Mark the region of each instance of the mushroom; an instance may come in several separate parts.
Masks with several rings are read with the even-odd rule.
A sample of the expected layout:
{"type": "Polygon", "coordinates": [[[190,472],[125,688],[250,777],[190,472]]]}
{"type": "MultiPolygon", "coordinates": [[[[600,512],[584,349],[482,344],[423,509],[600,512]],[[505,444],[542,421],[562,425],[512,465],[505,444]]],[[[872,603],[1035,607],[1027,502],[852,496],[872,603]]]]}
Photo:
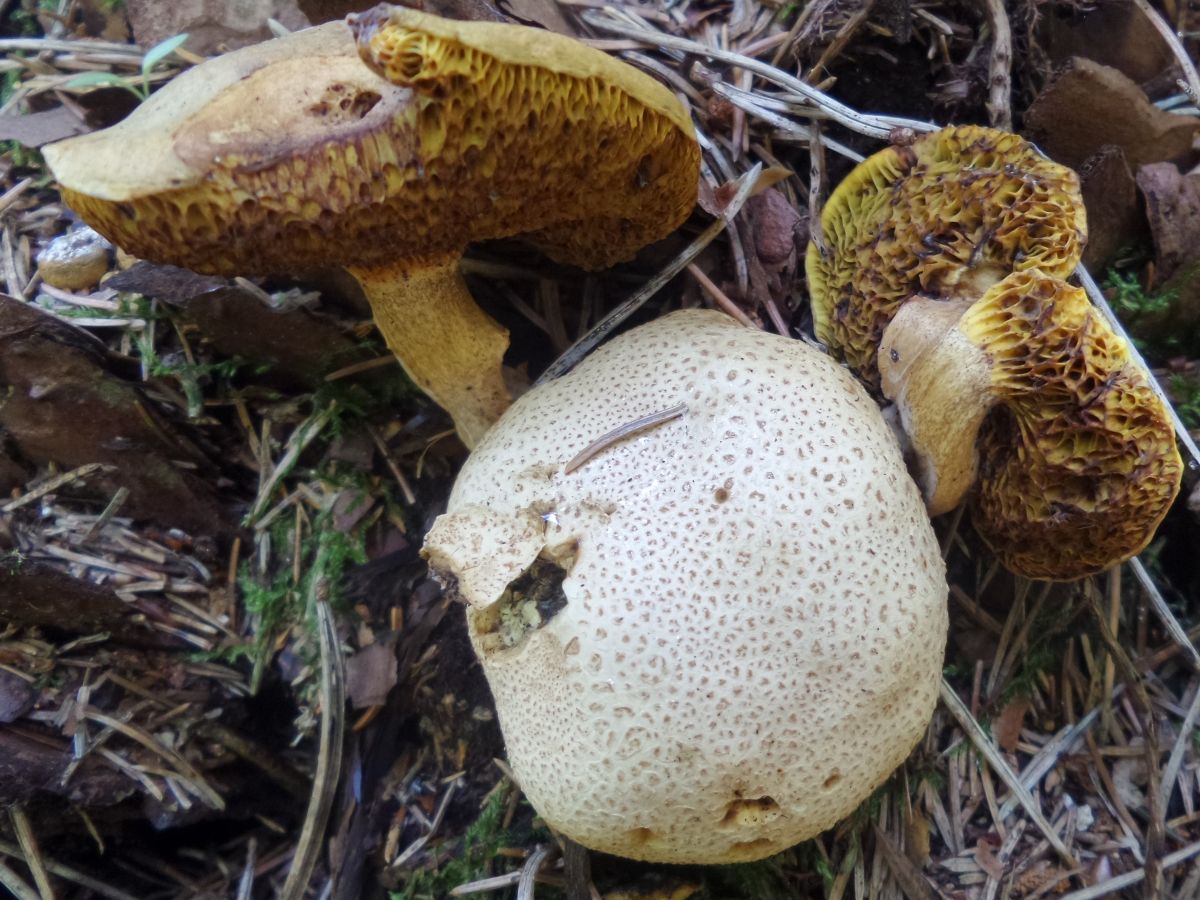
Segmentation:
{"type": "Polygon", "coordinates": [[[936,700],[947,628],[945,572],[935,537],[893,435],[864,389],[835,362],[800,342],[751,330],[714,311],[688,310],[643,325],[612,341],[563,378],[538,386],[516,402],[469,457],[422,550],[436,575],[466,604],[469,633],[491,687],[514,773],[535,809],[553,828],[594,849],[645,860],[681,863],[737,862],[765,857],[835,825],[884,781],[922,736],[936,700]]]}
{"type": "Polygon", "coordinates": [[[981,472],[972,507],[975,528],[1007,568],[1028,577],[1063,580],[1094,574],[1139,552],[1149,542],[1179,489],[1182,466],[1169,416],[1149,383],[1149,375],[1131,357],[1126,346],[1080,289],[1035,269],[1009,275],[963,311],[961,305],[918,298],[903,304],[884,333],[879,356],[883,392],[895,401],[903,427],[912,442],[931,513],[953,508],[981,472]],[[959,315],[941,335],[921,318],[935,319],[956,308],[959,315]]]}
{"type": "Polygon", "coordinates": [[[686,218],[697,194],[699,153],[688,114],[670,91],[645,74],[565,36],[510,24],[452,22],[417,11],[382,8],[356,18],[353,28],[333,22],[219,57],[182,74],[113,128],[49,146],[44,153],[68,203],[90,224],[130,253],[212,274],[289,274],[345,265],[363,286],[381,332],[414,382],[450,413],[463,440],[471,447],[511,400],[500,370],[508,333],[476,307],[457,268],[464,246],[475,240],[521,235],[556,260],[596,269],[630,257],[641,247],[666,235],[686,218]],[[397,82],[382,78],[360,58],[360,52],[397,82]]]}
{"type": "Polygon", "coordinates": [[[1081,256],[1087,228],[1076,174],[1039,156],[1034,147],[1015,135],[969,125],[935,132],[906,147],[891,147],[862,162],[834,192],[822,213],[823,246],[811,243],[806,262],[817,335],[896,406],[930,515],[952,510],[971,492],[974,526],[1007,568],[1024,576],[1066,580],[1093,574],[1142,550],[1177,494],[1182,471],[1167,411],[1122,340],[1091,306],[1083,292],[1065,283],[1081,256]]]}
{"type": "Polygon", "coordinates": [[[1086,238],[1086,219],[1076,173],[1041,156],[1035,147],[1017,135],[978,126],[958,126],[920,136],[908,146],[893,145],[864,160],[838,185],[821,210],[821,237],[810,242],[805,264],[816,336],[873,387],[879,386],[876,355],[883,332],[901,304],[916,295],[940,299],[978,299],[987,289],[1013,271],[1037,268],[1049,275],[1067,278],[1078,264],[1086,238]]]}

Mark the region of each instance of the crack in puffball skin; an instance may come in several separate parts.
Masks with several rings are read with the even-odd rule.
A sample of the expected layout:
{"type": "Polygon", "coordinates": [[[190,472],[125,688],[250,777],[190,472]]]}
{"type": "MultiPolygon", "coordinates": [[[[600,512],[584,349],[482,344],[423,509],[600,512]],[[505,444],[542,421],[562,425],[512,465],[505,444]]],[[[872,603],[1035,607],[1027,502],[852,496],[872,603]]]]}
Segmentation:
{"type": "Polygon", "coordinates": [[[947,627],[945,570],[922,501],[879,410],[847,372],[800,342],[745,329],[718,312],[685,310],[619,336],[562,379],[539,387],[518,401],[467,460],[444,515],[427,537],[426,552],[443,578],[470,597],[473,574],[506,566],[502,581],[517,578],[537,554],[566,561],[565,608],[513,648],[483,650],[477,626],[487,619],[477,602],[467,618],[494,695],[511,765],[535,809],[553,826],[592,849],[653,861],[703,864],[764,858],[830,827],[853,810],[901,763],[924,732],[936,700],[947,627]],[[687,413],[606,449],[568,476],[562,466],[596,437],[624,423],[683,402],[687,413]],[[544,533],[531,536],[530,521],[536,516],[544,533]]]}

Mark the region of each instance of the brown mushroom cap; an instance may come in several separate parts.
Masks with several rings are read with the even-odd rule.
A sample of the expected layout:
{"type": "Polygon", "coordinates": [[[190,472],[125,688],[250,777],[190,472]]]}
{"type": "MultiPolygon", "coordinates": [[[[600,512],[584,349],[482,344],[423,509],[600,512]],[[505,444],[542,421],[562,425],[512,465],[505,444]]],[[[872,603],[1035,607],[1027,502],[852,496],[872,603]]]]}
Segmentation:
{"type": "MultiPolygon", "coordinates": [[[[978,472],[978,487],[972,501],[973,525],[1007,568],[1026,577],[1067,580],[1099,572],[1139,552],[1149,542],[1179,489],[1182,467],[1168,413],[1150,386],[1149,377],[1081,290],[1037,270],[1011,274],[964,311],[958,304],[959,319],[937,341],[896,344],[896,333],[912,333],[907,320],[925,316],[930,302],[905,304],[884,334],[880,358],[885,393],[895,400],[916,452],[929,506],[936,512],[955,506],[978,472]]],[[[953,304],[931,304],[945,310],[953,304]]]]}
{"type": "Polygon", "coordinates": [[[510,402],[500,369],[508,334],[476,308],[458,273],[457,260],[470,241],[522,235],[557,260],[596,269],[631,257],[639,248],[668,234],[686,218],[697,195],[699,151],[688,117],[672,94],[648,76],[577,41],[541,30],[490,23],[451,23],[423,13],[385,9],[358,18],[360,33],[377,48],[401,43],[415,74],[401,87],[379,76],[359,57],[376,51],[359,45],[345,23],[329,24],[222,56],[180,75],[116,127],[47,147],[46,156],[69,204],[96,229],[132,254],[213,274],[286,274],[346,265],[364,287],[384,336],[414,381],[452,413],[462,438],[471,446],[510,402]]]}
{"type": "Polygon", "coordinates": [[[425,546],[431,566],[469,606],[468,626],[494,695],[513,770],[534,807],[555,828],[593,849],[654,861],[715,863],[762,858],[832,826],[871,794],[923,735],[937,695],[947,625],[945,571],[930,524],[889,429],[863,388],[832,360],[795,341],[743,328],[718,312],[681,311],[620,336],[559,380],[539,386],[516,402],[469,458],[425,546]],[[606,446],[579,467],[565,465],[603,433],[682,403],[683,414],[606,446]]]}
{"type": "Polygon", "coordinates": [[[215,274],[276,274],[339,266],[365,267],[458,254],[470,241],[524,234],[560,261],[599,268],[630,257],[642,246],[669,233],[688,215],[696,198],[698,150],[689,121],[670,92],[639,71],[561,35],[514,25],[451,22],[405,9],[374,34],[377,41],[403,30],[430,54],[467,53],[474,70],[418,79],[414,90],[389,83],[363,63],[350,28],[335,22],[227,54],[181,74],[116,127],[49,146],[45,154],[69,204],[105,235],[132,254],[215,274]],[[544,56],[580,59],[576,72],[562,72],[542,66],[544,56]]]}
{"type": "Polygon", "coordinates": [[[824,248],[810,242],[806,264],[816,334],[871,386],[878,386],[876,355],[883,332],[901,304],[916,294],[937,299],[977,299],[986,289],[1012,271],[1038,268],[1047,274],[1066,278],[1078,263],[1086,237],[1085,215],[1076,173],[1040,156],[1033,146],[1017,135],[978,126],[956,126],[923,135],[909,146],[891,146],[862,162],[841,182],[825,204],[821,217],[824,248]]]}

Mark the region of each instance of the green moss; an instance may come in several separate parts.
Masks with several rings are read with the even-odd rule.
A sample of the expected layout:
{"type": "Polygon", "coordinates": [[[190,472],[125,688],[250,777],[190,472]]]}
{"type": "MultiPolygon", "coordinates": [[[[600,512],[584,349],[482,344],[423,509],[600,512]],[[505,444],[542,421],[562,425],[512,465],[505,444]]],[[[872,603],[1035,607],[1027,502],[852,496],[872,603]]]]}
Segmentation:
{"type": "Polygon", "coordinates": [[[511,842],[511,836],[502,826],[508,790],[496,790],[474,822],[469,826],[446,864],[434,870],[418,870],[412,873],[402,889],[389,895],[392,900],[441,900],[459,885],[491,875],[490,865],[500,848],[511,842]]]}

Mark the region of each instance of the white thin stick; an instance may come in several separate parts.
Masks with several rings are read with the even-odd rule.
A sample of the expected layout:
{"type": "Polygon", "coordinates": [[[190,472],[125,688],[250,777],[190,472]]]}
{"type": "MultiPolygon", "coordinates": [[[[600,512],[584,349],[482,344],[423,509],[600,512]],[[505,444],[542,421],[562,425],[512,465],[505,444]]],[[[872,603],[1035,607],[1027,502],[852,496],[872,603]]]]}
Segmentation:
{"type": "Polygon", "coordinates": [[[1196,683],[1193,697],[1166,765],[1163,770],[1160,788],[1160,799],[1162,808],[1165,809],[1176,786],[1177,777],[1186,751],[1191,742],[1198,718],[1200,718],[1200,683],[1196,683]]]}
{"type": "Polygon", "coordinates": [[[1200,671],[1200,653],[1188,637],[1187,633],[1175,616],[1145,567],[1138,556],[1128,561],[1137,579],[1149,598],[1158,616],[1175,642],[1188,652],[1195,668],[1200,671]]]}
{"type": "MultiPolygon", "coordinates": [[[[752,93],[718,81],[711,85],[714,92],[759,119],[799,139],[811,144],[815,139],[812,129],[795,122],[778,112],[768,108],[752,93]]],[[[865,160],[864,156],[836,141],[825,138],[824,143],[832,150],[857,163],[865,160]]]]}
{"type": "Polygon", "coordinates": [[[1081,263],[1074,272],[1095,306],[1100,309],[1111,328],[1126,342],[1130,355],[1145,370],[1152,391],[1165,406],[1172,421],[1177,438],[1191,459],[1187,464],[1192,470],[1200,466],[1200,451],[1185,425],[1179,417],[1166,393],[1151,372],[1149,367],[1126,330],[1111,308],[1095,281],[1081,263]]]}
{"type": "Polygon", "coordinates": [[[886,139],[895,127],[907,127],[919,132],[938,130],[938,126],[925,122],[900,118],[859,113],[800,80],[773,66],[751,57],[646,29],[621,24],[608,17],[587,12],[581,17],[591,26],[653,45],[676,50],[740,67],[798,94],[825,112],[835,121],[849,129],[877,139],[886,139]]]}
{"type": "Polygon", "coordinates": [[[986,759],[995,773],[1003,780],[1024,810],[1063,861],[1073,867],[1078,865],[1069,850],[1044,816],[1036,800],[1005,761],[982,728],[943,677],[940,687],[941,700],[958,722],[974,745],[986,759]]]}
{"type": "MultiPolygon", "coordinates": [[[[1060,900],[1096,900],[1096,898],[1113,897],[1118,891],[1142,881],[1145,877],[1145,868],[1139,868],[1133,871],[1093,886],[1064,895],[1060,900]]],[[[1200,854],[1200,842],[1196,842],[1161,858],[1160,869],[1165,870],[1200,854]]]]}

